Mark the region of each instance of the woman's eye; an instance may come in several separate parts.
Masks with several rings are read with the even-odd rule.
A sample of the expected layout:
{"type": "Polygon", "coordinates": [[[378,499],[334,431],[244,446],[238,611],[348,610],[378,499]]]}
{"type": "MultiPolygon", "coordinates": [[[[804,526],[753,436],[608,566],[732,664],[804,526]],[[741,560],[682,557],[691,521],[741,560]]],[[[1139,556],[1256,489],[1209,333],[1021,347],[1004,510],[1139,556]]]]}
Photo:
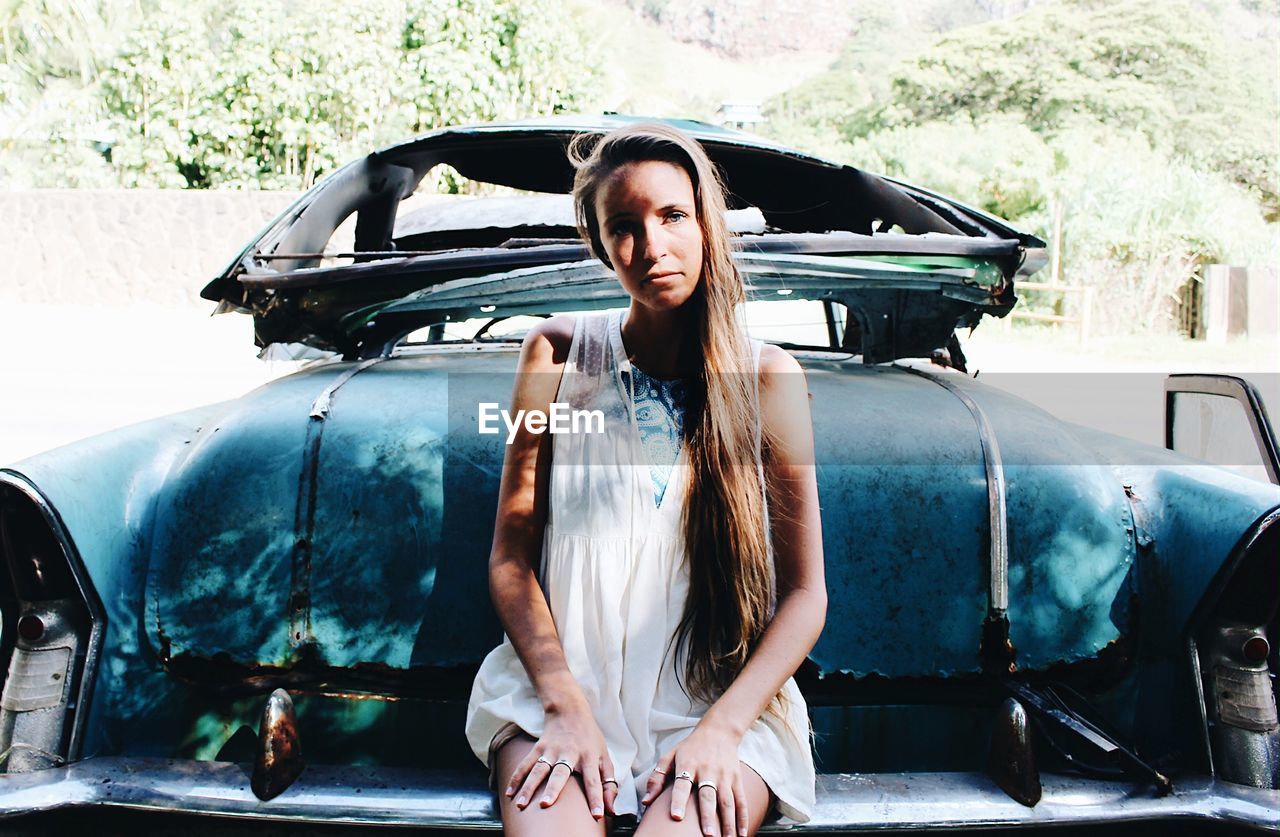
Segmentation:
{"type": "Polygon", "coordinates": [[[611,227],[610,231],[613,236],[620,236],[628,234],[631,230],[631,225],[627,223],[620,223],[622,224],[617,224],[611,227]]]}
{"type": "Polygon", "coordinates": [[[684,212],[676,210],[671,212],[667,216],[667,220],[671,222],[678,222],[683,220],[688,217],[684,212]]]}

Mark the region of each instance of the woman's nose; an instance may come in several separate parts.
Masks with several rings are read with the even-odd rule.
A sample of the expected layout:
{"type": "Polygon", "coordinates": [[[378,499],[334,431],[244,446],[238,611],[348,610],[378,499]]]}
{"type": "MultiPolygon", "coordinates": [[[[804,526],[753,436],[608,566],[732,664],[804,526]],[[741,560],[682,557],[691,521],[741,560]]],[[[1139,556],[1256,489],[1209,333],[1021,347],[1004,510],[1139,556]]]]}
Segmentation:
{"type": "Polygon", "coordinates": [[[667,254],[667,236],[660,225],[647,225],[643,232],[642,252],[644,259],[654,263],[667,254]]]}

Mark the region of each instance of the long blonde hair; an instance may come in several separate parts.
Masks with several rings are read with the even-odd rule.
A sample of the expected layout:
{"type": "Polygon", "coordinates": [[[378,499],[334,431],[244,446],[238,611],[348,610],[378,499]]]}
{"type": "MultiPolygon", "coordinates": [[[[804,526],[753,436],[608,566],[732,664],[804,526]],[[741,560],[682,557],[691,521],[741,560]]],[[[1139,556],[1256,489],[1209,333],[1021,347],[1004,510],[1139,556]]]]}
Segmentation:
{"type": "Polygon", "coordinates": [[[737,306],[745,300],[744,285],[732,258],[723,184],[717,170],[699,143],[669,125],[654,123],[627,126],[604,135],[578,135],[569,148],[576,171],[573,192],[577,227],[595,255],[612,268],[601,240],[595,200],[606,177],[625,164],[658,160],[676,165],[686,172],[693,186],[697,218],[702,234],[702,276],[688,303],[691,328],[683,350],[692,380],[687,392],[685,431],[690,478],[683,519],[691,589],[673,642],[686,652],[685,690],[695,698],[712,703],[735,679],[767,626],[775,597],[773,569],[765,523],[764,487],[757,466],[757,421],[756,384],[750,350],[736,319],[737,306]]]}

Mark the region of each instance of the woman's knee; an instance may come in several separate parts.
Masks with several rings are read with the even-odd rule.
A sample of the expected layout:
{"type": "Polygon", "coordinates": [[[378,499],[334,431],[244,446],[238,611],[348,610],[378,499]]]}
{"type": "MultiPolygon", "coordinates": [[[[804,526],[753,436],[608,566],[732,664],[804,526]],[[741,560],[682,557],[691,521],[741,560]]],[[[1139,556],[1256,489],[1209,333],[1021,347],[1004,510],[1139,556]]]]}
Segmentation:
{"type": "Polygon", "coordinates": [[[496,754],[497,801],[503,824],[504,834],[531,837],[542,835],[553,837],[566,837],[570,835],[601,835],[605,833],[604,822],[592,818],[580,778],[576,776],[565,784],[557,801],[549,807],[542,807],[538,801],[540,788],[534,788],[530,804],[522,808],[516,806],[515,799],[506,795],[505,790],[512,774],[537,742],[527,736],[519,735],[501,747],[496,754]]]}
{"type": "Polygon", "coordinates": [[[635,837],[675,837],[680,834],[689,837],[702,834],[697,803],[691,798],[688,803],[685,814],[681,820],[674,820],[671,815],[671,793],[672,789],[669,785],[645,811],[635,831],[635,837]]]}
{"type": "MultiPolygon", "coordinates": [[[[671,815],[671,798],[674,786],[668,785],[659,796],[646,810],[635,833],[635,837],[667,837],[703,835],[701,811],[695,793],[688,798],[682,820],[673,819],[671,815]]],[[[773,802],[772,792],[758,774],[742,762],[740,769],[747,810],[746,825],[748,835],[755,835],[768,814],[773,802]]],[[[730,834],[724,832],[723,818],[717,810],[714,817],[720,837],[738,837],[740,831],[730,834]]],[[[734,815],[733,820],[739,830],[742,825],[734,815]]]]}

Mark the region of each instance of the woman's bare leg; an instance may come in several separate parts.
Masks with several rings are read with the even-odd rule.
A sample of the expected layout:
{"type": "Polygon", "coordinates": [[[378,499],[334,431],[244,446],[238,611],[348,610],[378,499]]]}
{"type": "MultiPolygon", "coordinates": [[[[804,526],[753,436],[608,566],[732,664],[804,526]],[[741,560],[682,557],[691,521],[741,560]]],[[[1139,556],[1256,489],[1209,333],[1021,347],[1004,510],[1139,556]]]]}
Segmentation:
{"type": "MultiPolygon", "coordinates": [[[[704,835],[696,791],[690,797],[682,820],[674,820],[671,816],[671,804],[672,784],[668,784],[656,800],[647,808],[635,832],[635,837],[668,837],[704,835]]],[[[748,837],[753,837],[762,825],[772,803],[772,794],[762,778],[744,763],[739,765],[743,787],[747,798],[748,820],[746,824],[748,837]]],[[[723,837],[738,837],[738,834],[724,834],[718,812],[716,816],[717,828],[716,833],[723,837]]]]}
{"type": "Polygon", "coordinates": [[[576,837],[580,835],[605,835],[604,820],[597,821],[591,814],[580,778],[576,776],[565,784],[557,801],[548,808],[541,808],[536,792],[530,804],[522,810],[515,805],[515,799],[506,797],[505,790],[510,776],[536,742],[526,735],[519,735],[501,747],[497,754],[497,769],[498,801],[505,835],[520,837],[576,837]]]}

